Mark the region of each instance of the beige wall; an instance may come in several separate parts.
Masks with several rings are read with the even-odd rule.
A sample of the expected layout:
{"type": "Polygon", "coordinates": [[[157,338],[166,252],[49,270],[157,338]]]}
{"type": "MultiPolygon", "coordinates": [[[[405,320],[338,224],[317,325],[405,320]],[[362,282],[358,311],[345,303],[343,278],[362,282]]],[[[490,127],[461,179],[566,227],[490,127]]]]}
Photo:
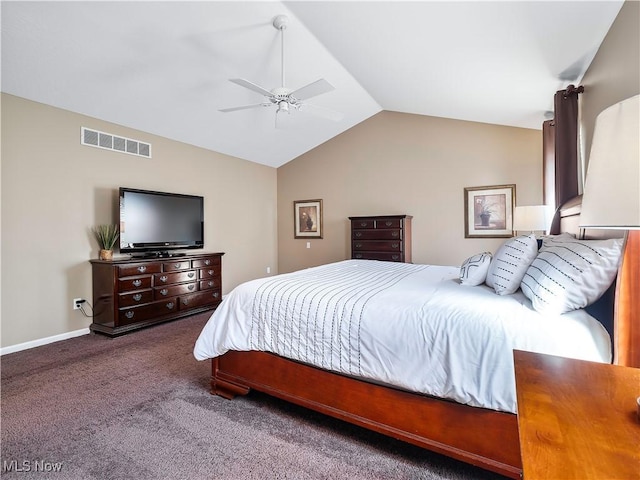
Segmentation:
{"type": "Polygon", "coordinates": [[[582,119],[582,127],[585,135],[586,157],[588,157],[596,117],[602,110],[620,101],[640,93],[640,2],[636,0],[625,2],[586,73],[581,84],[586,88],[581,97],[582,119]]]}
{"type": "MultiPolygon", "coordinates": [[[[541,203],[541,133],[536,130],[527,130],[387,112],[383,112],[278,169],[279,271],[283,272],[346,258],[350,256],[348,215],[408,213],[414,216],[413,261],[419,263],[458,264],[467,256],[483,250],[495,251],[501,240],[464,239],[462,190],[465,186],[516,183],[516,203],[521,205],[541,203]],[[311,248],[305,249],[307,241],[293,239],[293,200],[323,198],[325,227],[324,240],[310,240],[311,248]]],[[[596,116],[606,107],[640,92],[640,2],[631,0],[624,4],[581,83],[586,89],[581,99],[583,135],[588,156],[596,116]]],[[[550,100],[555,92],[549,92],[550,100]]]]}
{"type": "Polygon", "coordinates": [[[118,186],[201,195],[205,196],[205,251],[223,251],[223,294],[243,281],[263,276],[268,266],[275,270],[277,259],[276,169],[216,153],[16,97],[2,94],[2,213],[2,305],[1,330],[3,347],[87,328],[91,321],[70,307],[73,297],[81,297],[91,300],[91,271],[88,259],[97,257],[98,249],[88,230],[91,226],[102,223],[115,223],[117,213],[117,190],[118,186]],[[80,145],[80,126],[87,127],[152,143],[153,159],[147,159],[80,145]]]}
{"type": "Polygon", "coordinates": [[[516,204],[529,205],[542,203],[542,168],[541,131],[390,112],[384,111],[278,169],[278,256],[280,273],[333,261],[343,260],[350,256],[348,215],[413,214],[413,263],[458,265],[468,256],[485,250],[494,251],[504,239],[464,239],[464,187],[505,184],[516,184],[516,204]],[[324,239],[310,240],[311,248],[306,248],[307,240],[293,239],[293,200],[323,199],[324,215],[324,239]]]}

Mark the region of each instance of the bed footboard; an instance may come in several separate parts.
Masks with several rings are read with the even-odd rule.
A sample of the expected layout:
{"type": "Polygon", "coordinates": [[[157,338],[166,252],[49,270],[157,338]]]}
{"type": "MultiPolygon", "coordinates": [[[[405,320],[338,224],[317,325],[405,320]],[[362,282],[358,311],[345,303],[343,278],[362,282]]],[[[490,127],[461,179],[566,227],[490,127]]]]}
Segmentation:
{"type": "Polygon", "coordinates": [[[521,465],[516,415],[463,405],[453,402],[408,392],[367,382],[309,366],[264,352],[240,352],[232,351],[212,361],[212,393],[228,398],[248,393],[251,388],[392,437],[513,478],[520,478],[521,465]]]}

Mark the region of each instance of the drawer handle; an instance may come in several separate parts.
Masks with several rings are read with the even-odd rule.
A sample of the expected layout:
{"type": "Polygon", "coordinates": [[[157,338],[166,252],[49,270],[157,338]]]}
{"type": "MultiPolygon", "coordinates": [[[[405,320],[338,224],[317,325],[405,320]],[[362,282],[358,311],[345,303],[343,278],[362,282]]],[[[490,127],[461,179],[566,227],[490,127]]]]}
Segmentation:
{"type": "Polygon", "coordinates": [[[204,264],[208,266],[209,265],[211,264],[211,260],[210,259],[206,259],[204,262],[204,264]]]}
{"type": "Polygon", "coordinates": [[[136,269],[141,273],[144,273],[146,271],[147,267],[145,266],[140,266],[136,269]]]}
{"type": "Polygon", "coordinates": [[[190,278],[193,278],[195,274],[194,272],[189,272],[187,276],[190,278]]]}
{"type": "Polygon", "coordinates": [[[367,223],[366,222],[362,222],[361,221],[360,226],[363,227],[367,226],[367,223]]]}
{"type": "Polygon", "coordinates": [[[212,295],[213,298],[217,298],[219,297],[219,293],[218,292],[214,292],[212,295]]]}
{"type": "Polygon", "coordinates": [[[362,246],[362,244],[360,243],[356,243],[355,246],[357,248],[361,248],[362,246]]]}
{"type": "Polygon", "coordinates": [[[392,260],[396,261],[400,259],[399,255],[392,255],[392,260]]]}
{"type": "Polygon", "coordinates": [[[125,314],[125,316],[129,319],[133,318],[134,316],[134,312],[132,311],[127,311],[125,314]]]}
{"type": "Polygon", "coordinates": [[[357,254],[356,253],[355,258],[359,259],[363,257],[363,255],[361,254],[357,254]]]}
{"type": "Polygon", "coordinates": [[[160,277],[161,282],[167,282],[168,278],[168,277],[164,275],[160,277]]]}
{"type": "Polygon", "coordinates": [[[174,265],[174,269],[178,269],[180,268],[182,264],[181,263],[177,263],[175,264],[174,265]]]}
{"type": "Polygon", "coordinates": [[[209,287],[212,287],[216,284],[212,281],[209,281],[208,284],[209,287]]]}
{"type": "Polygon", "coordinates": [[[186,298],[182,299],[183,306],[184,304],[185,306],[188,305],[189,301],[187,298],[186,298]]]}
{"type": "Polygon", "coordinates": [[[392,237],[397,237],[399,236],[399,232],[395,231],[391,233],[392,237]]]}
{"type": "Polygon", "coordinates": [[[192,291],[195,287],[195,285],[193,284],[189,284],[187,288],[192,291]]]}
{"type": "Polygon", "coordinates": [[[210,269],[207,273],[211,276],[213,276],[215,272],[214,270],[210,269]]]}
{"type": "Polygon", "coordinates": [[[170,302],[166,304],[167,309],[169,309],[170,310],[174,308],[174,303],[172,302],[170,302]]]}
{"type": "Polygon", "coordinates": [[[168,293],[168,289],[164,289],[160,290],[161,295],[166,296],[168,293]]]}
{"type": "Polygon", "coordinates": [[[361,237],[362,235],[362,233],[360,232],[356,232],[355,235],[357,237],[361,237]]]}
{"type": "Polygon", "coordinates": [[[399,247],[399,243],[392,243],[392,248],[397,248],[399,247]]]}
{"type": "Polygon", "coordinates": [[[392,224],[392,222],[390,221],[386,221],[385,224],[387,227],[391,226],[392,224]]]}
{"type": "Polygon", "coordinates": [[[135,287],[138,287],[142,285],[142,281],[138,279],[139,280],[135,280],[132,282],[135,287]]]}
{"type": "Polygon", "coordinates": [[[142,295],[140,294],[136,294],[132,296],[135,301],[140,301],[142,299],[142,295]]]}

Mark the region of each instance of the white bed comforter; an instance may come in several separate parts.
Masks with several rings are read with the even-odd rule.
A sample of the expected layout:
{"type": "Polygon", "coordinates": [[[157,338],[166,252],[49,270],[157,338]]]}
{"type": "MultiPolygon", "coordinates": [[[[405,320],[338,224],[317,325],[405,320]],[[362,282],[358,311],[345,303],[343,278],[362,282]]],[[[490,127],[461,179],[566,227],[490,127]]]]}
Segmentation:
{"type": "Polygon", "coordinates": [[[205,326],[195,345],[194,354],[198,361],[219,356],[230,350],[253,350],[266,351],[327,369],[470,405],[511,412],[516,412],[516,400],[512,350],[518,349],[601,362],[611,362],[611,343],[608,333],[599,322],[582,310],[552,317],[539,315],[520,291],[513,295],[499,296],[491,288],[462,286],[458,280],[459,267],[421,265],[362,260],[349,260],[244,283],[227,295],[205,326]]]}

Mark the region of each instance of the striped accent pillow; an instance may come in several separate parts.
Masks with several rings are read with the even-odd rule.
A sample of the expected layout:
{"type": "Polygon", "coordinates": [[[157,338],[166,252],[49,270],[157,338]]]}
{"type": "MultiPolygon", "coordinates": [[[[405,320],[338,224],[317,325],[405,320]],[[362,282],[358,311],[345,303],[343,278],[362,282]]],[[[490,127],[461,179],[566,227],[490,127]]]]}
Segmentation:
{"type": "Polygon", "coordinates": [[[617,273],[623,243],[623,239],[593,240],[581,240],[564,235],[545,238],[539,254],[529,267],[521,283],[522,292],[531,300],[534,309],[542,313],[563,313],[585,307],[596,301],[609,288],[617,273]]]}
{"type": "Polygon", "coordinates": [[[460,269],[460,281],[462,285],[473,286],[479,285],[485,282],[488,270],[491,262],[492,256],[491,252],[483,252],[470,257],[463,262],[460,269]]]}
{"type": "Polygon", "coordinates": [[[493,258],[487,274],[486,283],[488,286],[493,287],[496,293],[500,295],[507,295],[516,292],[520,287],[521,281],[532,261],[535,259],[538,252],[538,245],[534,233],[527,236],[521,236],[509,239],[500,247],[493,258]]]}

